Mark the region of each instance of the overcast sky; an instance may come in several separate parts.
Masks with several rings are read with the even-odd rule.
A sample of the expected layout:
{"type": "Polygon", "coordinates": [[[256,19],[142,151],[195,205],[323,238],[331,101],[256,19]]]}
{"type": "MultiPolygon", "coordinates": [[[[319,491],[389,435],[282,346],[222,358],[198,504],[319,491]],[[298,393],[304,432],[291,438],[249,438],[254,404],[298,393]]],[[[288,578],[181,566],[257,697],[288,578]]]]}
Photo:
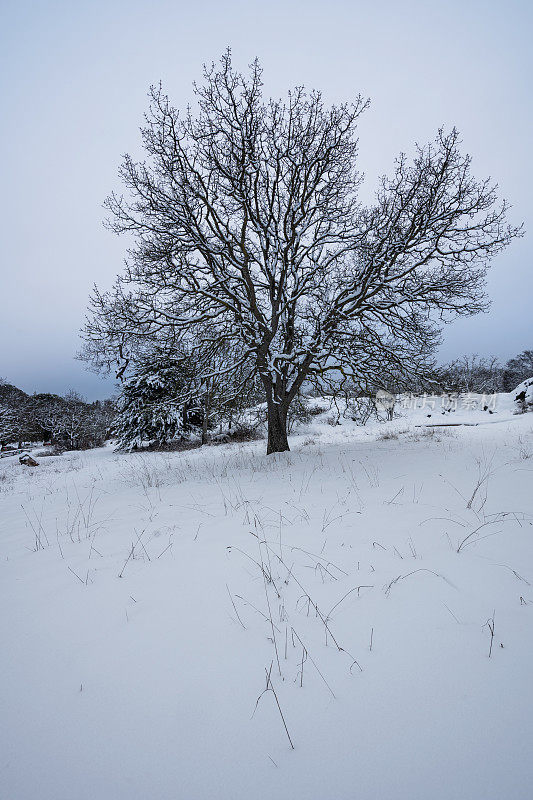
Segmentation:
{"type": "MultiPolygon", "coordinates": [[[[122,266],[125,241],[102,228],[104,197],[119,185],[117,171],[123,152],[137,152],[148,85],[161,80],[176,106],[184,108],[191,97],[191,81],[201,78],[202,64],[217,59],[229,45],[236,65],[243,69],[257,55],[264,66],[265,93],[278,96],[294,85],[321,88],[329,101],[348,101],[360,92],[373,101],[360,123],[360,168],[367,176],[365,191],[370,196],[379,174],[390,172],[395,154],[432,138],[440,126],[459,128],[477,177],[493,176],[512,205],[511,220],[532,229],[532,2],[456,0],[416,2],[341,0],[294,2],[288,0],[161,1],[32,2],[3,0],[0,7],[0,83],[2,95],[0,221],[2,247],[0,266],[0,376],[28,391],[63,392],[72,386],[91,399],[109,395],[113,384],[87,372],[74,358],[92,283],[108,289],[122,266]]],[[[487,288],[493,304],[489,314],[454,323],[446,329],[440,358],[447,360],[465,353],[495,354],[504,359],[533,346],[531,237],[528,233],[494,261],[487,288]]]]}

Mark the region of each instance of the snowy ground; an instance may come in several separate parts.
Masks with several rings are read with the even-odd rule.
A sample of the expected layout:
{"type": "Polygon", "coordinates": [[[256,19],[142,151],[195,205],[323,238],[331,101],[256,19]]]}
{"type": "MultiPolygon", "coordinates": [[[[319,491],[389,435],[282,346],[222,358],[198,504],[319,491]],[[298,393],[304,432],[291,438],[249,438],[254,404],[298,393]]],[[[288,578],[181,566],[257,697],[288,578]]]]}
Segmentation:
{"type": "Polygon", "coordinates": [[[111,448],[42,459],[35,470],[21,466],[15,457],[0,460],[1,667],[0,797],[9,800],[227,800],[370,800],[385,799],[530,800],[533,782],[533,415],[511,416],[504,401],[494,414],[462,410],[444,421],[471,421],[478,426],[425,429],[414,425],[442,422],[439,410],[426,406],[390,423],[358,428],[351,423],[333,427],[320,418],[291,438],[292,453],[266,457],[263,441],[169,454],[118,455],[111,448]]]}

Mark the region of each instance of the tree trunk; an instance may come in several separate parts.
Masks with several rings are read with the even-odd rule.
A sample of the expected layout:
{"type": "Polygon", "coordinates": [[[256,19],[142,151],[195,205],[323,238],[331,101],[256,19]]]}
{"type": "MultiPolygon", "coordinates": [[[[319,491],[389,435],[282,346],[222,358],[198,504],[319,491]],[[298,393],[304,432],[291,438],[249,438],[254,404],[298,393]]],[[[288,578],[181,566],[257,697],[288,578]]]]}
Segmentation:
{"type": "Polygon", "coordinates": [[[203,445],[207,443],[208,433],[208,426],[210,406],[210,380],[207,381],[205,396],[203,412],[204,411],[202,423],[202,439],[201,444],[203,445]]]}
{"type": "Polygon", "coordinates": [[[201,444],[203,445],[207,443],[208,435],[208,422],[207,411],[208,410],[204,409],[204,414],[202,424],[202,433],[201,444]]]}
{"type": "Polygon", "coordinates": [[[268,433],[267,454],[289,451],[290,450],[287,437],[287,412],[282,410],[279,405],[269,401],[268,406],[268,414],[267,418],[268,424],[268,433]]]}

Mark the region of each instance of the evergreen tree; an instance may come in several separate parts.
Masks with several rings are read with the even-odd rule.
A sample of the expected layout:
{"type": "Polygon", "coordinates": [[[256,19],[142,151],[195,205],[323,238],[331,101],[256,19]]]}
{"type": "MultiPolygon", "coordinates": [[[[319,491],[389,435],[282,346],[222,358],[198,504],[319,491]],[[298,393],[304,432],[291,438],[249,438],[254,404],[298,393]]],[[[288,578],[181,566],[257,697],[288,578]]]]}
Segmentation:
{"type": "Polygon", "coordinates": [[[19,433],[19,422],[15,410],[8,405],[0,404],[0,447],[17,441],[19,433]]]}
{"type": "Polygon", "coordinates": [[[160,446],[168,443],[177,437],[187,429],[187,404],[183,399],[184,391],[188,383],[188,372],[183,359],[170,358],[163,353],[157,352],[143,357],[133,369],[129,377],[123,384],[118,403],[118,414],[115,421],[114,429],[117,436],[119,449],[135,449],[145,443],[155,443],[160,446]]]}

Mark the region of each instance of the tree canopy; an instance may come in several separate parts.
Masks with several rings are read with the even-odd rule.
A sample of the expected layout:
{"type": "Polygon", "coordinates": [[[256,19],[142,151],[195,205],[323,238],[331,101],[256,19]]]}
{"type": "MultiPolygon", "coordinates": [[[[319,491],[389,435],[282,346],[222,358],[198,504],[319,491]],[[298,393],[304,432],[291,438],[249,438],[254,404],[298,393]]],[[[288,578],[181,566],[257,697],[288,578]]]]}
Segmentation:
{"type": "Polygon", "coordinates": [[[219,64],[205,69],[203,84],[195,87],[197,108],[179,114],[159,85],[150,90],[150,107],[141,133],[147,160],[139,162],[126,155],[120,173],[126,194],[112,194],[107,202],[112,230],[134,236],[125,271],[109,294],[95,290],[85,334],[87,358],[100,366],[115,360],[122,369],[133,341],[165,336],[197,351],[197,360],[207,375],[212,368],[214,351],[222,344],[233,358],[223,367],[227,375],[247,365],[261,380],[268,409],[268,453],[288,449],[286,426],[288,409],[306,381],[350,381],[384,383],[388,374],[397,378],[423,367],[444,321],[485,309],[483,286],[488,262],[522,232],[506,222],[507,204],[497,200],[496,185],[471,175],[471,157],[461,153],[458,131],[439,131],[432,143],[417,147],[412,161],[400,154],[391,176],[382,178],[373,204],[365,207],[357,200],[361,177],[357,170],[357,125],[369,102],[358,96],[352,104],[327,106],[320,92],[295,88],[282,100],[263,99],[261,67],[256,60],[246,76],[235,71],[228,51],[219,64]]]}

